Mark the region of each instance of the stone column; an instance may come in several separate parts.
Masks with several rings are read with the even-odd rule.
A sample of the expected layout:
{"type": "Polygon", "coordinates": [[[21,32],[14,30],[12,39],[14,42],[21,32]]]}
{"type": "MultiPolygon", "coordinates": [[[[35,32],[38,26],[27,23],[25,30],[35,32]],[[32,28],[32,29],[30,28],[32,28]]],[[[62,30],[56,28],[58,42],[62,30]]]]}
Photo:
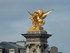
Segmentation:
{"type": "Polygon", "coordinates": [[[41,47],[39,43],[37,46],[37,53],[41,53],[41,48],[39,47],[41,47]]]}
{"type": "Polygon", "coordinates": [[[28,44],[26,47],[26,53],[30,53],[30,49],[28,44]]]}
{"type": "Polygon", "coordinates": [[[21,34],[26,38],[26,44],[30,46],[27,46],[26,49],[26,53],[44,53],[45,50],[48,45],[47,44],[47,40],[51,35],[52,34],[47,34],[47,32],[45,31],[31,31],[25,34],[21,34]]]}

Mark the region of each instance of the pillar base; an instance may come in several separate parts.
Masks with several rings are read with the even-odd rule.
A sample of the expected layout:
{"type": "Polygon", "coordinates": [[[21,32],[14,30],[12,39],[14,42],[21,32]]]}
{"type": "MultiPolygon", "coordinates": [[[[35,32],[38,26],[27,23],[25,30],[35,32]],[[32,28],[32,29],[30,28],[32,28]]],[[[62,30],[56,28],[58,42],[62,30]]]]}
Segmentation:
{"type": "MultiPolygon", "coordinates": [[[[26,39],[26,46],[27,50],[26,51],[30,50],[29,51],[29,53],[44,53],[44,50],[48,47],[47,40],[51,35],[52,34],[47,34],[47,32],[43,30],[41,31],[30,31],[25,34],[22,34],[22,37],[23,35],[26,39]]],[[[28,52],[27,51],[27,53],[28,53],[28,52]]]]}

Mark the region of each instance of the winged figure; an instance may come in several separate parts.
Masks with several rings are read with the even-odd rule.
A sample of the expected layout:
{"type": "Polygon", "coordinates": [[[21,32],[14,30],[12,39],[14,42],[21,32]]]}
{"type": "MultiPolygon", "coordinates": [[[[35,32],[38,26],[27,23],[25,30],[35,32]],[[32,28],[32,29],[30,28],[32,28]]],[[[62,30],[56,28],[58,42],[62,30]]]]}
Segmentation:
{"type": "Polygon", "coordinates": [[[39,10],[32,13],[28,12],[31,16],[30,17],[32,21],[33,27],[32,25],[31,30],[43,30],[42,25],[46,24],[45,23],[44,19],[45,19],[47,15],[51,13],[53,10],[49,10],[46,12],[45,12],[41,9],[39,9],[39,10]]]}

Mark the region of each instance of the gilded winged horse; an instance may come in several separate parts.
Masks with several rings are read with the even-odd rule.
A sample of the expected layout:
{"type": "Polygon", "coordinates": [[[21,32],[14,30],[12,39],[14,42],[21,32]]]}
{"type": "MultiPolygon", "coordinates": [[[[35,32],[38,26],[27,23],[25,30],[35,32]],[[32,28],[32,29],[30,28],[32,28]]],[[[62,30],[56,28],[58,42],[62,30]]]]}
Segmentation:
{"type": "Polygon", "coordinates": [[[44,19],[45,19],[48,14],[52,12],[52,10],[47,10],[49,11],[45,12],[41,9],[39,9],[39,10],[32,13],[29,12],[29,13],[31,16],[30,17],[32,21],[33,26],[29,29],[33,31],[34,30],[43,30],[42,24],[43,26],[45,23],[44,19]]]}

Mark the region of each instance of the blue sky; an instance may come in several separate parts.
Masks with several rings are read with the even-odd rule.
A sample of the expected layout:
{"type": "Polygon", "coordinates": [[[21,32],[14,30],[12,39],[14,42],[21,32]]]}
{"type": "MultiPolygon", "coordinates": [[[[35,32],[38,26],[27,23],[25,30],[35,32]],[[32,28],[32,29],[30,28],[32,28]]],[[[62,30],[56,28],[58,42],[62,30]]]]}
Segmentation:
{"type": "Polygon", "coordinates": [[[21,34],[26,32],[30,27],[32,24],[31,25],[31,20],[29,18],[30,15],[27,13],[26,9],[27,9],[31,12],[33,12],[39,9],[44,9],[42,10],[46,11],[50,9],[54,9],[54,11],[50,14],[49,14],[45,20],[46,22],[47,23],[43,26],[44,28],[47,32],[52,34],[52,36],[48,39],[48,43],[50,47],[53,46],[54,46],[58,47],[59,51],[65,53],[70,53],[70,40],[69,42],[70,38],[70,0],[0,0],[0,42],[3,41],[15,41],[24,40],[26,39],[22,36],[21,35],[21,34]]]}

